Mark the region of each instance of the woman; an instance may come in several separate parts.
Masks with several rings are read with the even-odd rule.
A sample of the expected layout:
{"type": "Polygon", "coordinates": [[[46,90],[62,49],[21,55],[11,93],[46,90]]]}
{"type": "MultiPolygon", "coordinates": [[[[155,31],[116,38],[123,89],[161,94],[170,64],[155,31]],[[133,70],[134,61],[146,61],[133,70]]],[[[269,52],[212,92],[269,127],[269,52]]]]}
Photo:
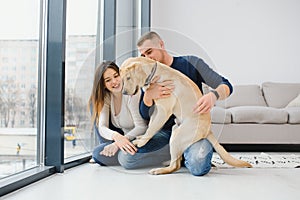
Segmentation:
{"type": "Polygon", "coordinates": [[[101,165],[114,165],[118,164],[118,151],[120,150],[125,153],[128,153],[132,155],[138,150],[130,141],[139,135],[144,134],[147,128],[146,121],[140,116],[139,109],[140,95],[141,97],[140,91],[136,94],[132,96],[124,95],[122,93],[122,80],[120,76],[118,67],[113,61],[105,61],[98,66],[95,73],[92,93],[89,100],[89,104],[92,110],[92,120],[98,129],[100,136],[100,145],[95,148],[92,155],[95,162],[101,165]],[[111,122],[114,127],[119,128],[120,131],[112,130],[109,125],[111,122]]]}

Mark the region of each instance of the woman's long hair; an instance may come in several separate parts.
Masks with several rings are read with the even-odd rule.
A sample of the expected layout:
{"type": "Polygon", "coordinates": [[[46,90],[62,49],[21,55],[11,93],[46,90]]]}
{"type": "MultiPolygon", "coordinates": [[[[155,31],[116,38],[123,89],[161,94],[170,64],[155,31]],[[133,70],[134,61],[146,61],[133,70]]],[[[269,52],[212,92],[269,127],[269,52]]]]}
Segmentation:
{"type": "Polygon", "coordinates": [[[110,68],[114,70],[119,74],[119,67],[112,61],[105,61],[101,63],[100,63],[97,68],[95,72],[93,86],[91,95],[88,102],[88,109],[90,110],[91,114],[91,120],[94,125],[95,121],[97,126],[98,124],[100,113],[104,105],[104,101],[107,94],[108,96],[109,91],[105,88],[105,84],[103,76],[104,72],[109,68],[110,68]]]}

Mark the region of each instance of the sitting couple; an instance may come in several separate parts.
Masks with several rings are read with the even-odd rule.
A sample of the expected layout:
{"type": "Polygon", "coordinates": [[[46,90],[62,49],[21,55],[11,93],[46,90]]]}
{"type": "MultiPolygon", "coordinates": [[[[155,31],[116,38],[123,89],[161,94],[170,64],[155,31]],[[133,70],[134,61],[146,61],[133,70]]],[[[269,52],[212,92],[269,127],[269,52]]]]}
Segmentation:
{"type": "MultiPolygon", "coordinates": [[[[133,96],[122,95],[122,80],[120,76],[118,67],[113,61],[107,61],[100,64],[96,70],[93,85],[92,94],[89,100],[89,104],[92,108],[92,120],[95,124],[95,131],[98,136],[100,143],[93,151],[92,157],[98,164],[107,166],[120,165],[127,169],[135,169],[143,167],[157,166],[161,166],[164,161],[170,160],[169,144],[172,128],[175,123],[175,116],[171,116],[159,132],[142,147],[138,148],[131,143],[136,137],[145,133],[147,128],[147,123],[151,115],[150,111],[155,99],[162,98],[168,98],[171,94],[174,87],[171,80],[160,83],[156,83],[159,77],[154,77],[149,87],[145,92],[141,90],[133,96]]],[[[159,35],[154,32],[150,32],[143,35],[139,40],[137,45],[141,55],[163,63],[181,72],[186,75],[197,84],[202,92],[202,82],[215,89],[215,91],[207,93],[200,98],[195,106],[194,112],[199,114],[209,112],[218,98],[223,99],[229,96],[232,92],[232,87],[229,81],[214,71],[200,58],[193,56],[184,56],[174,57],[169,54],[164,47],[164,43],[159,35]]],[[[201,139],[186,149],[183,154],[184,161],[184,165],[194,176],[201,176],[207,174],[211,168],[211,160],[213,153],[213,147],[207,139],[201,139]]]]}

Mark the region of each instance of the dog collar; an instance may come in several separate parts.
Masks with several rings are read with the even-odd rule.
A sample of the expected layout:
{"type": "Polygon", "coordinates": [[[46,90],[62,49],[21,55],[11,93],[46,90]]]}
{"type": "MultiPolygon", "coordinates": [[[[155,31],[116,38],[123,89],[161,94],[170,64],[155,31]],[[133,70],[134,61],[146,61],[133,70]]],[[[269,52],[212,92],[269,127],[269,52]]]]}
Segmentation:
{"type": "Polygon", "coordinates": [[[153,78],[157,68],[157,64],[156,62],[154,66],[151,71],[151,72],[147,78],[145,82],[144,86],[146,86],[150,85],[152,78],[153,78]]]}

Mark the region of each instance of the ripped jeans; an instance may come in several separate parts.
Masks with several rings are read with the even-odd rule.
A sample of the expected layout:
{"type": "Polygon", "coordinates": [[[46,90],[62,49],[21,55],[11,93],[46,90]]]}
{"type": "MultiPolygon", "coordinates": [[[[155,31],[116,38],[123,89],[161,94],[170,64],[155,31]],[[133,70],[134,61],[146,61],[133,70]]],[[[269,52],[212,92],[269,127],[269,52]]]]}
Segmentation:
{"type": "MultiPolygon", "coordinates": [[[[143,167],[147,167],[155,165],[161,165],[162,162],[170,160],[169,145],[168,145],[171,133],[161,130],[152,138],[149,141],[146,145],[138,149],[138,152],[133,155],[123,153],[125,152],[120,151],[118,155],[118,161],[124,168],[129,169],[135,169],[143,167]]],[[[211,161],[213,153],[213,149],[211,143],[206,139],[201,139],[201,140],[193,144],[185,150],[183,156],[184,160],[184,164],[191,174],[197,176],[202,176],[206,174],[210,171],[211,167],[211,161]]]]}
{"type": "Polygon", "coordinates": [[[211,167],[211,161],[213,153],[213,149],[211,143],[206,139],[201,139],[201,140],[193,144],[185,150],[183,155],[184,157],[184,164],[186,167],[190,172],[192,174],[196,176],[202,176],[206,174],[210,171],[211,167]]]}

